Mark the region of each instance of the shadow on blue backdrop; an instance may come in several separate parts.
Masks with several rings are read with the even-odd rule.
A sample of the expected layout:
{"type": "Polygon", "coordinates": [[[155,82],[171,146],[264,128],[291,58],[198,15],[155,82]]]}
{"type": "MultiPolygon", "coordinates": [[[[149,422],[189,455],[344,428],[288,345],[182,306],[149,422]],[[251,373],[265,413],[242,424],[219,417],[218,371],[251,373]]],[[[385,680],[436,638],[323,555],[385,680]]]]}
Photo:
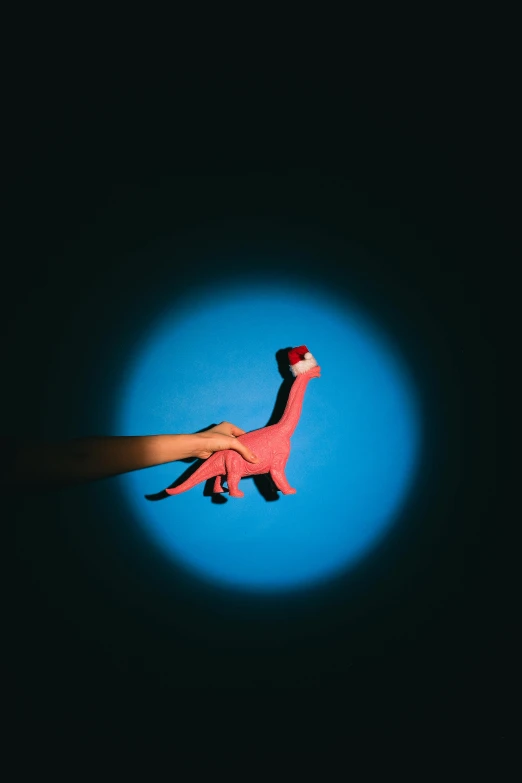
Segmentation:
{"type": "Polygon", "coordinates": [[[421,406],[411,370],[393,340],[357,304],[325,287],[280,276],[276,287],[251,274],[222,279],[218,284],[193,286],[189,295],[159,309],[136,345],[128,347],[113,432],[124,435],[194,432],[226,419],[249,431],[267,425],[282,383],[275,352],[291,345],[307,344],[321,366],[323,376],[309,383],[286,471],[290,484],[298,490],[296,496],[268,495],[250,478],[240,482],[246,497],[216,502],[201,484],[183,494],[153,503],[144,498],[172,484],[187,468],[181,461],[119,476],[117,480],[143,531],[165,556],[203,581],[244,592],[263,594],[297,591],[324,583],[352,568],[380,542],[398,519],[414,484],[422,446],[421,406]]]}

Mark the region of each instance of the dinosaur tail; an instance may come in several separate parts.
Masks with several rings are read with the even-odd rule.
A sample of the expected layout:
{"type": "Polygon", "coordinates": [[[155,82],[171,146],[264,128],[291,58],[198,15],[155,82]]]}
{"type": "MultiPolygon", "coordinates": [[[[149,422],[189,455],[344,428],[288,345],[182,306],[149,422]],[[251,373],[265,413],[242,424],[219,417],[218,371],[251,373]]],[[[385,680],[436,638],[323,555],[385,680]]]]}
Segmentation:
{"type": "Polygon", "coordinates": [[[223,452],[217,452],[212,455],[185,481],[178,486],[166,489],[165,492],[170,495],[175,495],[180,494],[192,488],[200,483],[216,476],[224,474],[224,468],[225,464],[223,452]]]}

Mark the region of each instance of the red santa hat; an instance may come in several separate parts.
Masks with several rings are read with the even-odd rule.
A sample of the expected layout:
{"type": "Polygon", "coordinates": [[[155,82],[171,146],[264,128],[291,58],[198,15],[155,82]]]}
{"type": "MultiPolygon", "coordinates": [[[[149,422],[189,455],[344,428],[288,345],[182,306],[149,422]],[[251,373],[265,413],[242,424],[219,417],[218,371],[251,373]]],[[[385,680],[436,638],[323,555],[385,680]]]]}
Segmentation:
{"type": "Polygon", "coordinates": [[[288,353],[290,365],[290,369],[294,376],[302,374],[317,366],[317,362],[306,346],[303,345],[292,349],[288,353]]]}

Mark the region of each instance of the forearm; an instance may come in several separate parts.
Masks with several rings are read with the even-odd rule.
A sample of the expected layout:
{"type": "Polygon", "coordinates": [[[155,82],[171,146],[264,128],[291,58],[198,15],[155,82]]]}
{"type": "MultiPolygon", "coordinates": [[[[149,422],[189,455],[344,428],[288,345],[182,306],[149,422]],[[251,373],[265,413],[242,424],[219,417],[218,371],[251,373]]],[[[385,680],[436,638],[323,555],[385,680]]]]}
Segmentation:
{"type": "Polygon", "coordinates": [[[197,445],[198,435],[182,434],[176,435],[92,437],[67,441],[34,443],[28,442],[19,444],[14,465],[13,478],[16,483],[28,483],[63,484],[94,480],[187,458],[194,455],[197,445]]]}

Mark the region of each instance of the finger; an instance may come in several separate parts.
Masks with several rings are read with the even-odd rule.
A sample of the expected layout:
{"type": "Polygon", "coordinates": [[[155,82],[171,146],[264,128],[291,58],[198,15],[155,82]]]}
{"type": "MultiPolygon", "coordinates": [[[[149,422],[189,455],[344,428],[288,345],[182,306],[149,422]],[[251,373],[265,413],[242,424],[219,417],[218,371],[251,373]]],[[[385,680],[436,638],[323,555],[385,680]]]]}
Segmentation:
{"type": "Polygon", "coordinates": [[[210,433],[215,433],[229,436],[233,436],[234,425],[228,422],[224,421],[206,431],[210,433]]]}
{"type": "Polygon", "coordinates": [[[236,437],[240,435],[245,434],[246,431],[240,428],[233,424],[229,424],[230,430],[230,434],[236,437]]]}
{"type": "Polygon", "coordinates": [[[258,457],[244,445],[238,442],[239,443],[234,443],[231,447],[239,453],[248,461],[252,463],[258,462],[258,457]]]}
{"type": "Polygon", "coordinates": [[[240,435],[245,434],[245,431],[233,424],[229,422],[223,421],[212,430],[218,432],[236,437],[240,435]]]}

